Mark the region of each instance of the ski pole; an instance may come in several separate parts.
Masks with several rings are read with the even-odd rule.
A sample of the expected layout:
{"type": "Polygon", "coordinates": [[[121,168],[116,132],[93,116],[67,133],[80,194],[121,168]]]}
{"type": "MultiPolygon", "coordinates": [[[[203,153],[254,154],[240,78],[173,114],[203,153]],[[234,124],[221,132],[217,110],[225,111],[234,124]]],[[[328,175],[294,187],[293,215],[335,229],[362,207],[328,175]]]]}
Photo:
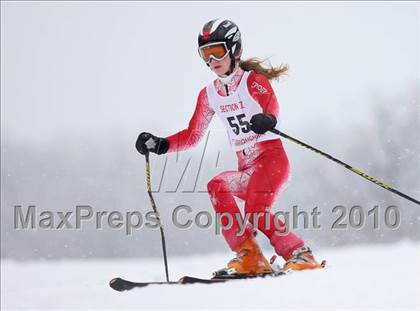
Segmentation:
{"type": "Polygon", "coordinates": [[[145,152],[146,168],[146,178],[147,190],[154,213],[155,212],[159,226],[160,229],[162,246],[164,262],[166,279],[166,282],[170,282],[169,280],[169,276],[167,259],[166,246],[164,233],[163,226],[161,222],[159,213],[158,213],[156,205],[152,194],[151,187],[150,166],[149,156],[149,152],[147,152],[146,154],[145,152]]]}
{"type": "Polygon", "coordinates": [[[404,198],[420,206],[420,201],[417,200],[405,194],[386,184],[380,181],[373,177],[372,177],[358,169],[353,167],[334,157],[324,152],[305,143],[280,131],[276,129],[269,130],[270,131],[292,141],[300,145],[329,159],[341,165],[360,176],[387,190],[404,198]]]}

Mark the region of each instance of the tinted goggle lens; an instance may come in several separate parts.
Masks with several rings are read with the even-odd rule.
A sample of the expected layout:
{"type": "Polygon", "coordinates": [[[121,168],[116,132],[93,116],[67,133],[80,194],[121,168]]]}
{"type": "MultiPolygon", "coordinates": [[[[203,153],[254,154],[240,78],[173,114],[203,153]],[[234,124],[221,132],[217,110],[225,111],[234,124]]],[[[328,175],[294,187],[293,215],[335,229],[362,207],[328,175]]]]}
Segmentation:
{"type": "Polygon", "coordinates": [[[216,60],[220,60],[224,58],[228,52],[228,51],[225,44],[221,43],[220,44],[216,44],[212,45],[204,46],[200,48],[200,54],[204,61],[207,62],[209,61],[211,56],[216,60]]]}

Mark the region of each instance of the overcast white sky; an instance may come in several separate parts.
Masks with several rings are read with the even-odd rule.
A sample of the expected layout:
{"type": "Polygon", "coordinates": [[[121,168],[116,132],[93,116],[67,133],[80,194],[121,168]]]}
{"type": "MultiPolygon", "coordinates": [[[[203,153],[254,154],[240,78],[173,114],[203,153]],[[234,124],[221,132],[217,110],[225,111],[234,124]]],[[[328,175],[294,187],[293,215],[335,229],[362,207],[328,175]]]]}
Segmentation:
{"type": "MultiPolygon", "coordinates": [[[[407,91],[408,86],[417,82],[419,68],[419,4],[394,2],[286,3],[215,2],[211,3],[99,2],[4,2],[2,4],[1,50],[2,94],[2,122],[3,136],[27,139],[49,139],[57,135],[102,135],[103,131],[110,132],[123,132],[135,137],[140,130],[148,130],[164,136],[185,127],[193,111],[197,94],[214,76],[198,57],[196,46],[197,33],[204,22],[217,17],[226,17],[235,21],[243,32],[244,56],[271,57],[272,64],[287,63],[291,66],[290,77],[274,85],[281,107],[283,127],[298,134],[303,132],[308,124],[322,123],[326,130],[339,126],[356,126],[361,122],[369,121],[369,112],[373,93],[385,98],[397,96],[407,91]]],[[[216,121],[213,126],[221,126],[216,121]]]]}

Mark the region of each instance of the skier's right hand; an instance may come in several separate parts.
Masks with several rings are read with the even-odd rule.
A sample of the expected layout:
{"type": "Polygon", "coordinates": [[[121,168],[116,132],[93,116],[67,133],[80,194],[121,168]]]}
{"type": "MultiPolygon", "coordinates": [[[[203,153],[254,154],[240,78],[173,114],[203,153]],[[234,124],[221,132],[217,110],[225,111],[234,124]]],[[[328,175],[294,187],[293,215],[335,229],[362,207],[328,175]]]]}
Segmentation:
{"type": "Polygon", "coordinates": [[[157,137],[147,132],[142,132],[138,137],[136,143],[136,148],[139,153],[143,155],[148,154],[146,153],[152,152],[158,154],[163,154],[167,152],[169,148],[169,143],[167,139],[163,138],[157,137]]]}

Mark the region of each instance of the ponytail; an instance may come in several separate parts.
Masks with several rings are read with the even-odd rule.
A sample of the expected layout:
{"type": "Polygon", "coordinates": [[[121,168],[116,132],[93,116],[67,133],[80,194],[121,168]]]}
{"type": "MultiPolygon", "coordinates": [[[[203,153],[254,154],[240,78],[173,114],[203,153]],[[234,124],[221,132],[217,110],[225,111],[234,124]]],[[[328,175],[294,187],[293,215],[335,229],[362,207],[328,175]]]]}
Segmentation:
{"type": "Polygon", "coordinates": [[[279,77],[286,75],[290,67],[286,64],[282,64],[277,67],[273,67],[269,61],[267,65],[262,65],[267,61],[265,60],[254,57],[248,59],[239,61],[239,66],[245,71],[254,71],[255,73],[264,75],[268,80],[279,80],[279,77]]]}

